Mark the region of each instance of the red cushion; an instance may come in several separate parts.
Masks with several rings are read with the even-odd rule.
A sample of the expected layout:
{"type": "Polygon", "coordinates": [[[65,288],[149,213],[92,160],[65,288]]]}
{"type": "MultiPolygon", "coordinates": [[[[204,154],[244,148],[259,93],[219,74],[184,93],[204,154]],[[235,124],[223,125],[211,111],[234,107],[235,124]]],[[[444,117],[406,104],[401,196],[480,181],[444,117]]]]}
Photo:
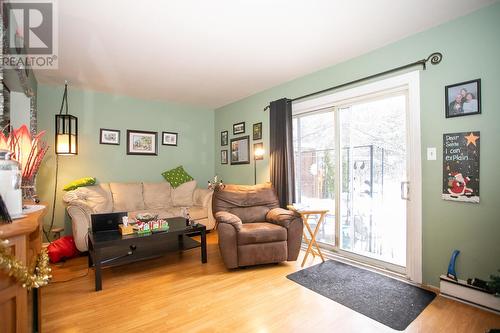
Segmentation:
{"type": "Polygon", "coordinates": [[[79,252],[75,244],[73,236],[65,236],[50,243],[47,249],[49,258],[52,263],[56,263],[64,259],[68,259],[79,255],[79,252]]]}

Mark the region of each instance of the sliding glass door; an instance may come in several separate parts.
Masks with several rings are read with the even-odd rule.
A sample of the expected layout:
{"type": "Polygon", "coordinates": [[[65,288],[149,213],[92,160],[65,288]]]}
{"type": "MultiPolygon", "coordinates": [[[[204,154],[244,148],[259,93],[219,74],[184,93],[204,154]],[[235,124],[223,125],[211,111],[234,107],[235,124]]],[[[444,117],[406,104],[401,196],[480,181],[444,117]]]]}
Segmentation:
{"type": "MultiPolygon", "coordinates": [[[[294,137],[296,201],[303,206],[329,210],[318,232],[317,241],[327,244],[334,245],[335,241],[335,152],[335,139],[334,114],[332,109],[326,109],[294,117],[293,122],[294,137]]],[[[316,221],[312,220],[313,228],[316,221]]]]}
{"type": "Polygon", "coordinates": [[[406,205],[407,175],[406,94],[400,94],[385,96],[376,99],[354,103],[338,108],[338,118],[340,130],[340,142],[341,150],[340,159],[342,167],[340,171],[341,186],[340,207],[340,240],[339,249],[402,267],[406,267],[406,205]]]}
{"type": "Polygon", "coordinates": [[[294,125],[295,170],[297,202],[304,206],[330,210],[326,222],[320,228],[317,239],[325,247],[333,249],[346,256],[405,273],[407,250],[407,218],[408,190],[407,117],[408,91],[403,89],[345,100],[330,108],[294,114],[294,125]]]}

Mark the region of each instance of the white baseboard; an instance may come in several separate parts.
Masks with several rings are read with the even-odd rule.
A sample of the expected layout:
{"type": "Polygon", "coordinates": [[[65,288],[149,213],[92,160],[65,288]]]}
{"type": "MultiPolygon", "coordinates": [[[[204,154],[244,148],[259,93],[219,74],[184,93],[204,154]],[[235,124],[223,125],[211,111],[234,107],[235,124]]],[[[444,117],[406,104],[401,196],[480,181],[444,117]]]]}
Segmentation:
{"type": "Polygon", "coordinates": [[[442,296],[452,299],[498,314],[500,314],[500,297],[496,297],[473,286],[468,285],[466,281],[462,280],[454,281],[456,280],[451,279],[444,275],[441,275],[440,280],[440,291],[442,296]]]}

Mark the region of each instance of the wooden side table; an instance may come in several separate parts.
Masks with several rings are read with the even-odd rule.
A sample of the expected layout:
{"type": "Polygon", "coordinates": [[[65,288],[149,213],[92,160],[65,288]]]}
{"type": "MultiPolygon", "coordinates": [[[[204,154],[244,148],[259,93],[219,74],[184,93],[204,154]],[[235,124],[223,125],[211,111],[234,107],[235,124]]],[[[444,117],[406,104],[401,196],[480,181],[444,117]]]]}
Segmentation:
{"type": "MultiPolygon", "coordinates": [[[[40,289],[34,288],[29,292],[5,272],[0,271],[0,332],[5,333],[41,331],[41,298],[40,289]]],[[[16,220],[13,223],[0,225],[0,239],[8,239],[16,258],[26,265],[31,265],[34,261],[41,250],[42,244],[42,231],[43,217],[47,210],[44,208],[34,212],[28,213],[26,217],[16,220]]]]}
{"type": "Polygon", "coordinates": [[[300,214],[301,216],[306,230],[303,231],[304,240],[308,246],[304,258],[302,262],[301,267],[303,267],[310,252],[314,258],[317,254],[323,262],[325,261],[323,256],[321,250],[316,241],[316,236],[322,223],[324,222],[324,219],[329,210],[315,210],[307,208],[304,209],[298,208],[292,205],[288,205],[287,208],[300,214]],[[309,223],[309,218],[314,215],[318,215],[320,216],[314,231],[312,229],[309,223]],[[309,240],[306,231],[307,230],[310,236],[309,240]],[[314,250],[313,246],[316,248],[314,250]]]}

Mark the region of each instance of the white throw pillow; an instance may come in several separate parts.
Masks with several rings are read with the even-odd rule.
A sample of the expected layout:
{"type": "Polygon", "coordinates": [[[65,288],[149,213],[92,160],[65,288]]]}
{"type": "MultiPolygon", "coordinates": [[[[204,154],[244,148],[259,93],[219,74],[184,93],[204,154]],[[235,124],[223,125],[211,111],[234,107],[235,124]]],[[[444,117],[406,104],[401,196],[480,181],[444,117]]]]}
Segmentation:
{"type": "Polygon", "coordinates": [[[182,184],[175,188],[171,189],[171,195],[174,206],[189,207],[193,205],[193,194],[197,184],[198,183],[194,180],[182,184]]]}
{"type": "Polygon", "coordinates": [[[144,208],[143,191],[141,183],[110,183],[110,188],[112,193],[113,201],[113,211],[123,211],[127,212],[132,211],[143,210],[144,208]]]}

